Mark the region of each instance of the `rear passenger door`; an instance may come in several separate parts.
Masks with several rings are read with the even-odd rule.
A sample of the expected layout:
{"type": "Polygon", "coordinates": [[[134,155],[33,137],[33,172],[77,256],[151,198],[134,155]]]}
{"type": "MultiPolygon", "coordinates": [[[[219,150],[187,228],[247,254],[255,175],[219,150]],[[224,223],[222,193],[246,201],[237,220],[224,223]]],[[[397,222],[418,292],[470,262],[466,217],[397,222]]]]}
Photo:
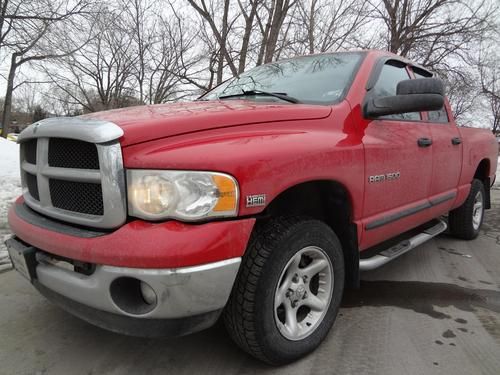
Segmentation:
{"type": "MultiPolygon", "coordinates": [[[[433,205],[433,209],[443,213],[448,212],[452,205],[456,196],[461,171],[462,149],[462,142],[459,131],[450,115],[449,104],[447,101],[441,110],[433,111],[424,114],[430,129],[432,142],[432,174],[429,195],[429,200],[433,205]]],[[[430,76],[424,72],[420,72],[417,67],[413,69],[416,78],[425,78],[430,76]]]]}
{"type": "MultiPolygon", "coordinates": [[[[361,248],[367,248],[421,224],[429,219],[429,205],[428,198],[432,175],[432,148],[425,143],[431,139],[431,131],[419,112],[387,116],[372,119],[367,125],[363,139],[365,151],[365,174],[364,231],[361,248]]],[[[366,95],[385,96],[395,95],[398,82],[411,78],[406,64],[396,60],[390,60],[383,65],[373,86],[366,95]]],[[[377,74],[375,66],[373,74],[377,74]]]]}

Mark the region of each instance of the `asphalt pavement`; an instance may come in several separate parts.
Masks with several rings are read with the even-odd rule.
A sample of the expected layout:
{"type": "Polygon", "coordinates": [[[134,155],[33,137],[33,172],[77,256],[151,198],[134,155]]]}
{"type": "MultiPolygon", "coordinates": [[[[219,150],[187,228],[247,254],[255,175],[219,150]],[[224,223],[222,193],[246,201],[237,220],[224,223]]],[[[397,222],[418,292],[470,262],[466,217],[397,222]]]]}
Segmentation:
{"type": "Polygon", "coordinates": [[[500,374],[500,190],[493,192],[494,209],[487,211],[482,233],[476,240],[468,242],[442,235],[383,267],[363,275],[361,290],[346,292],[337,322],[324,343],[312,354],[291,365],[275,368],[260,363],[239,350],[230,340],[221,325],[191,336],[174,339],[141,339],[114,334],[88,324],[66,313],[45,300],[15,271],[0,272],[0,374],[203,374],[365,374],[455,374],[500,374]]]}

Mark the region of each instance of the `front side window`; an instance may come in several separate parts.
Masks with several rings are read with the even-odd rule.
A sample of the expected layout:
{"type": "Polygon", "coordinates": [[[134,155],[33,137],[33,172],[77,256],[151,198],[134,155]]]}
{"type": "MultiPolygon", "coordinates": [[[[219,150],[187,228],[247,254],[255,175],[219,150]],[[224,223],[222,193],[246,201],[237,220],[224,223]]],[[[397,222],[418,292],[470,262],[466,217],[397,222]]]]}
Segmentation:
{"type": "MultiPolygon", "coordinates": [[[[401,81],[410,79],[410,76],[404,66],[396,66],[389,63],[383,66],[378,79],[372,90],[375,97],[392,96],[396,96],[397,84],[401,81]]],[[[416,112],[409,113],[382,116],[379,118],[387,119],[410,120],[420,120],[421,118],[420,113],[416,112]]]]}
{"type": "Polygon", "coordinates": [[[349,87],[355,73],[364,54],[360,53],[335,53],[330,54],[300,57],[259,66],[243,73],[239,76],[228,80],[203,96],[200,100],[210,100],[235,98],[240,95],[253,100],[274,101],[281,99],[272,96],[244,95],[244,92],[261,91],[272,93],[284,94],[297,99],[302,103],[315,104],[332,104],[342,100],[349,87]]]}

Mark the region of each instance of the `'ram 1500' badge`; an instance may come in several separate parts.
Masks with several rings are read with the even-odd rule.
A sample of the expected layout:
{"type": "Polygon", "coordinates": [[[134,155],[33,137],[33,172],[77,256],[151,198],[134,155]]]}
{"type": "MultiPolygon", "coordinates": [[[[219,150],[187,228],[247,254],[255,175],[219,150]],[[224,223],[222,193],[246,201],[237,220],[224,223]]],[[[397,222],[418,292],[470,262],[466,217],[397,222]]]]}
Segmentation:
{"type": "Polygon", "coordinates": [[[246,196],[246,207],[252,207],[265,206],[266,202],[266,195],[264,194],[260,194],[258,195],[250,195],[246,196]]]}
{"type": "Polygon", "coordinates": [[[399,171],[397,172],[389,173],[385,174],[369,176],[368,181],[369,179],[369,183],[375,183],[380,182],[391,181],[396,180],[400,178],[400,173],[399,171]]]}

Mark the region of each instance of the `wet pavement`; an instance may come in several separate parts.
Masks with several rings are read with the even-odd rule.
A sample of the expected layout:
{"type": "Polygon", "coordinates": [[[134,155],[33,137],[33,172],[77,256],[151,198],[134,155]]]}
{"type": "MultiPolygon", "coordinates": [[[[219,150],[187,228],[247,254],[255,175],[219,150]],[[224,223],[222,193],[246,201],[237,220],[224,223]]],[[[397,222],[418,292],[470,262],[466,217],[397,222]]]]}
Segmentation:
{"type": "Polygon", "coordinates": [[[500,190],[493,191],[495,207],[487,212],[483,231],[478,239],[468,242],[442,235],[383,267],[364,274],[360,290],[346,292],[338,319],[324,343],[311,355],[293,364],[279,368],[268,367],[243,353],[231,342],[221,324],[198,334],[176,339],[141,339],[123,336],[102,330],[73,317],[44,300],[18,275],[11,271],[0,273],[0,374],[234,374],[274,373],[285,374],[500,374],[500,190]]]}

